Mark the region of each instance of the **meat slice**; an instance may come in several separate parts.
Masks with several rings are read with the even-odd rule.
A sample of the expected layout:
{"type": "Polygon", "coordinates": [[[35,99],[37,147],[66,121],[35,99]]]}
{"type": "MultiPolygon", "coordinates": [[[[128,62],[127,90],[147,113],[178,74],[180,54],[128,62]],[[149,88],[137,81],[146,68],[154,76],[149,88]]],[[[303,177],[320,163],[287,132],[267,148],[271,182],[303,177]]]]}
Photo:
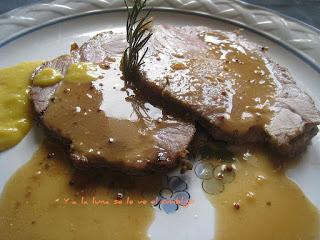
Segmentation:
{"type": "Polygon", "coordinates": [[[294,155],[302,151],[308,144],[311,138],[317,134],[320,121],[320,113],[316,108],[314,102],[306,93],[299,89],[286,69],[280,66],[270,59],[265,52],[268,48],[260,46],[245,39],[237,32],[225,32],[204,27],[187,26],[183,27],[167,26],[156,26],[152,37],[148,44],[149,51],[138,80],[139,87],[163,100],[165,104],[184,110],[192,114],[195,119],[210,132],[215,139],[236,143],[264,143],[283,155],[294,155]]]}
{"type": "MultiPolygon", "coordinates": [[[[303,151],[312,138],[317,134],[320,121],[320,114],[311,98],[304,92],[297,87],[288,70],[280,66],[270,59],[265,52],[266,48],[248,41],[236,32],[225,32],[205,27],[186,26],[182,27],[157,25],[153,28],[154,33],[148,44],[149,50],[139,75],[135,77],[135,84],[144,95],[151,96],[165,106],[180,112],[188,113],[210,133],[215,139],[227,141],[233,143],[264,143],[276,151],[284,155],[294,155],[303,151]]],[[[121,55],[125,48],[125,34],[113,34],[108,32],[99,34],[84,44],[80,49],[72,51],[70,55],[61,57],[45,64],[55,67],[64,73],[67,65],[77,61],[107,62],[117,66],[121,55]]],[[[37,111],[42,112],[47,103],[56,86],[42,89],[34,86],[33,94],[37,111]]],[[[168,139],[169,134],[158,139],[168,139]]]]}
{"type": "Polygon", "coordinates": [[[119,69],[122,53],[125,46],[125,35],[108,32],[99,34],[85,43],[79,48],[73,46],[71,53],[45,63],[35,71],[33,78],[45,67],[52,67],[65,75],[72,63],[91,62],[96,64],[100,75],[98,79],[91,82],[78,83],[62,81],[53,86],[45,87],[32,86],[31,96],[41,123],[50,135],[63,142],[70,150],[70,158],[76,167],[110,167],[134,174],[138,174],[163,171],[174,167],[180,158],[186,154],[186,149],[194,134],[195,128],[192,123],[167,113],[162,109],[151,103],[135,89],[121,79],[122,74],[119,69]]]}

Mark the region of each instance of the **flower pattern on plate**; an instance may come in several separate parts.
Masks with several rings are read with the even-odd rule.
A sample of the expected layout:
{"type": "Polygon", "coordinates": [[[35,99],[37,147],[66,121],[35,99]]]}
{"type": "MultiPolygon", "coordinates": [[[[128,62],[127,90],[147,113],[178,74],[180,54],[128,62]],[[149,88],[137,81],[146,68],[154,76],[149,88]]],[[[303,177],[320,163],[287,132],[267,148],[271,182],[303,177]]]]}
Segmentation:
{"type": "Polygon", "coordinates": [[[179,208],[180,207],[185,207],[189,204],[190,200],[190,195],[188,191],[187,190],[188,186],[186,182],[182,180],[179,176],[173,176],[171,177],[167,176],[165,185],[164,186],[159,192],[154,206],[158,206],[160,210],[162,210],[168,214],[176,212],[179,208]]]}

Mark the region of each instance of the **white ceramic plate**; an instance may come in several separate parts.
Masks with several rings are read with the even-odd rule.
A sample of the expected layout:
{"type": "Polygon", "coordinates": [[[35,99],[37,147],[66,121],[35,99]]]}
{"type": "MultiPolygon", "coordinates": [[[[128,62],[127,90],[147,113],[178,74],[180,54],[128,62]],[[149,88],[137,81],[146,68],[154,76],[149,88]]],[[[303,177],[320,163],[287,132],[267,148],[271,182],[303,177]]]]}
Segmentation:
{"type": "MultiPolygon", "coordinates": [[[[68,51],[71,41],[81,43],[97,33],[106,30],[120,31],[124,29],[126,17],[124,10],[112,10],[88,11],[95,9],[100,9],[105,1],[72,1],[67,4],[62,1],[54,1],[52,5],[34,5],[31,12],[29,7],[11,12],[0,19],[0,26],[4,26],[0,31],[1,38],[0,47],[0,68],[16,64],[22,61],[51,59],[68,51]],[[33,21],[33,26],[29,25],[29,21],[33,21]],[[72,3],[79,4],[71,7],[72,3]]],[[[193,13],[154,9],[156,24],[161,23],[180,25],[203,25],[224,30],[232,30],[239,28],[234,23],[242,23],[244,27],[252,28],[254,23],[249,24],[233,12],[240,11],[241,15],[248,14],[271,17],[268,21],[274,21],[266,34],[261,31],[262,22],[256,18],[255,31],[248,30],[244,31],[245,37],[262,45],[271,47],[268,53],[277,62],[288,68],[299,86],[310,94],[316,102],[317,107],[320,108],[320,72],[317,63],[320,58],[319,50],[320,42],[319,32],[307,26],[251,6],[240,3],[225,1],[212,2],[208,1],[171,1],[171,8],[180,8],[199,9],[207,14],[203,15],[193,13]],[[219,17],[229,17],[233,23],[215,17],[209,14],[219,10],[219,17]],[[223,3],[232,8],[232,12],[222,9],[223,3]],[[281,26],[272,25],[277,21],[281,22],[281,26]],[[302,41],[291,41],[298,38],[302,41]],[[286,32],[286,36],[282,34],[282,30],[286,32]],[[201,10],[201,5],[207,7],[201,10]],[[280,39],[288,37],[286,41],[280,39]]],[[[171,239],[173,231],[176,239],[211,239],[214,234],[214,209],[207,199],[200,186],[200,181],[192,171],[182,178],[188,183],[188,192],[198,203],[169,215],[164,210],[156,209],[156,217],[149,229],[150,239],[171,239]]],[[[320,208],[320,189],[318,185],[320,173],[320,135],[313,139],[312,143],[297,166],[287,172],[288,176],[297,182],[305,193],[318,208],[320,208]]],[[[36,149],[42,136],[41,131],[34,127],[21,143],[7,151],[0,153],[0,193],[7,181],[17,169],[29,160],[36,149]]],[[[154,5],[166,5],[170,1],[153,1],[154,5]]],[[[112,8],[121,7],[121,3],[113,3],[112,8]]]]}

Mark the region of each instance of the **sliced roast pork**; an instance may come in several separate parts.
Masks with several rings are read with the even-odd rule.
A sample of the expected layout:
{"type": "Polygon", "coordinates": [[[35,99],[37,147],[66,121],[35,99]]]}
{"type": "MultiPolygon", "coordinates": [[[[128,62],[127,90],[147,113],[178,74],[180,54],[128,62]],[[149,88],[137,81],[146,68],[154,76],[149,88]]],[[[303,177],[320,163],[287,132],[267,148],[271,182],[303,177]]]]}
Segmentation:
{"type": "MultiPolygon", "coordinates": [[[[299,89],[287,69],[280,66],[270,59],[265,52],[267,48],[258,45],[245,39],[237,32],[226,32],[204,27],[187,26],[183,27],[157,25],[153,28],[153,35],[148,44],[149,50],[139,75],[131,77],[139,91],[139,100],[142,94],[155,99],[168,108],[189,114],[199,123],[216,139],[236,143],[263,143],[280,153],[284,155],[294,155],[304,150],[310,141],[317,133],[320,120],[320,113],[316,108],[313,100],[303,91],[299,89]]],[[[118,68],[121,54],[125,48],[125,34],[116,34],[107,32],[99,34],[87,42],[79,49],[72,50],[70,55],[64,56],[45,64],[54,67],[64,73],[66,69],[66,65],[59,62],[69,63],[80,61],[89,61],[97,63],[107,62],[111,67],[112,74],[119,75],[118,68]]],[[[55,92],[56,86],[45,88],[33,87],[33,96],[37,112],[43,112],[47,107],[51,94],[55,92]]],[[[174,149],[184,149],[194,130],[192,125],[185,123],[180,126],[187,126],[184,131],[176,130],[174,135],[162,135],[165,141],[181,143],[174,149]],[[185,138],[186,132],[191,133],[185,138]]]]}
{"type": "Polygon", "coordinates": [[[267,48],[248,41],[237,32],[225,32],[204,27],[187,26],[183,27],[167,26],[156,26],[152,37],[148,44],[149,51],[138,80],[140,88],[161,98],[168,105],[192,114],[195,119],[210,132],[215,139],[236,143],[264,143],[278,152],[285,155],[294,155],[305,149],[311,138],[317,134],[320,121],[320,113],[316,108],[313,100],[303,91],[299,89],[287,70],[277,64],[266,55],[267,48]]]}
{"type": "Polygon", "coordinates": [[[36,112],[41,123],[50,135],[63,142],[69,148],[71,161],[78,167],[110,167],[135,174],[160,171],[171,168],[177,164],[178,160],[186,154],[186,149],[194,134],[195,130],[193,123],[169,114],[162,109],[151,103],[138,91],[122,79],[122,74],[119,69],[122,53],[125,46],[125,39],[123,34],[115,34],[108,32],[97,35],[79,48],[74,44],[71,53],[47,62],[34,72],[34,77],[45,68],[52,68],[64,75],[70,71],[70,67],[78,63],[91,62],[95,65],[99,74],[96,80],[87,82],[75,82],[63,80],[55,85],[46,87],[33,86],[31,94],[36,112]]]}

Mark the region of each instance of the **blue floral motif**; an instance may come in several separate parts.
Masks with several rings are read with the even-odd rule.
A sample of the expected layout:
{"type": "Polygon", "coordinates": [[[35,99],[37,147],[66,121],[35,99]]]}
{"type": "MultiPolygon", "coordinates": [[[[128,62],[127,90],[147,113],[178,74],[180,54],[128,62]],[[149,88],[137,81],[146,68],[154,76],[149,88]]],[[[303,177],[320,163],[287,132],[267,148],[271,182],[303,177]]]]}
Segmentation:
{"type": "Polygon", "coordinates": [[[158,206],[160,210],[164,211],[168,214],[176,212],[179,208],[179,206],[186,206],[189,204],[190,198],[190,194],[186,191],[188,186],[186,182],[181,179],[180,177],[176,176],[169,177],[167,176],[165,185],[164,186],[159,192],[158,196],[156,200],[156,204],[153,206],[158,206]]]}

